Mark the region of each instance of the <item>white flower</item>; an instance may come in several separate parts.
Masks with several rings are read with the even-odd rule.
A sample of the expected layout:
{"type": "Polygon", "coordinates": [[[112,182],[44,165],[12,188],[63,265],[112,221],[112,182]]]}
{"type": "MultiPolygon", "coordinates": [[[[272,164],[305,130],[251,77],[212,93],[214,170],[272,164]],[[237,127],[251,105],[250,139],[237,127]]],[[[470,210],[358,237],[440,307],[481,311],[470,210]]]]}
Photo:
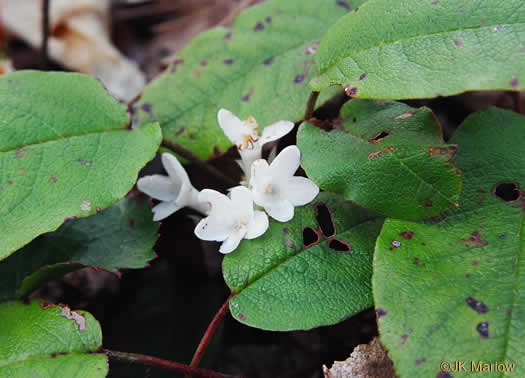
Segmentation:
{"type": "Polygon", "coordinates": [[[262,149],[263,145],[269,142],[277,140],[290,132],[294,126],[293,122],[281,120],[269,126],[265,127],[260,138],[258,134],[258,126],[254,118],[250,116],[247,121],[242,121],[226,109],[220,109],[217,116],[220,127],[231,142],[237,146],[242,160],[238,162],[245,175],[247,183],[250,180],[251,166],[254,161],[262,157],[262,149]]]}
{"type": "Polygon", "coordinates": [[[209,215],[198,223],[194,231],[197,237],[203,240],[216,241],[223,241],[219,251],[224,254],[232,252],[238,245],[242,239],[253,239],[263,234],[268,227],[268,217],[263,211],[254,211],[251,191],[244,186],[238,186],[231,189],[229,198],[225,195],[213,190],[205,189],[200,192],[199,199],[200,202],[209,203],[211,207],[209,215]]]}
{"type": "Polygon", "coordinates": [[[300,166],[300,152],[296,145],[285,147],[269,166],[265,159],[259,159],[253,163],[250,183],[252,190],[254,202],[258,205],[264,207],[268,215],[280,222],[284,222],[293,218],[294,212],[294,206],[304,205],[310,202],[317,196],[319,189],[310,179],[293,175],[300,166]]]}
{"type": "Polygon", "coordinates": [[[159,204],[154,206],[152,210],[154,214],[153,220],[156,221],[164,219],[181,208],[188,206],[202,213],[206,213],[208,208],[206,203],[199,203],[198,198],[199,192],[193,187],[185,170],[176,157],[168,153],[163,153],[161,157],[163,165],[169,176],[159,175],[146,176],[139,179],[137,185],[139,190],[154,198],[163,201],[159,204]]]}

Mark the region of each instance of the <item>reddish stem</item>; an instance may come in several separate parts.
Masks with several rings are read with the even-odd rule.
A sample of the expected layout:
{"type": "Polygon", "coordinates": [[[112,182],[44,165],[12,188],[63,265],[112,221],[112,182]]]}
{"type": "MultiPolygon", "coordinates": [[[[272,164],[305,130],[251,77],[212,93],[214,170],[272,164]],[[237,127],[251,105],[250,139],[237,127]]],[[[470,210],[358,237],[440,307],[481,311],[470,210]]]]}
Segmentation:
{"type": "Polygon", "coordinates": [[[102,351],[110,357],[110,358],[127,362],[131,362],[161,368],[178,372],[192,377],[209,378],[232,378],[237,376],[223,374],[209,370],[202,369],[175,362],[162,359],[146,355],[115,351],[104,349],[102,351]]]}
{"type": "Polygon", "coordinates": [[[229,301],[233,295],[233,292],[227,299],[218,311],[209,325],[201,340],[199,345],[196,350],[192,360],[190,364],[191,367],[196,367],[200,362],[208,346],[211,341],[216,330],[229,310],[229,301]]]}

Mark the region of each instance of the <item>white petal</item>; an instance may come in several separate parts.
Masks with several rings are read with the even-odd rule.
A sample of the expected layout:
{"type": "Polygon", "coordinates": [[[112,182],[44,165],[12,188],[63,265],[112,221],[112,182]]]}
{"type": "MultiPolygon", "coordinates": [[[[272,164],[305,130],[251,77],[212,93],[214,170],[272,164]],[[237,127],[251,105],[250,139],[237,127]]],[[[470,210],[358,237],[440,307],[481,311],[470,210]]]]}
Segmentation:
{"type": "Polygon", "coordinates": [[[204,240],[213,241],[223,241],[227,239],[230,235],[232,230],[228,225],[230,223],[223,221],[225,220],[221,218],[216,216],[208,216],[200,221],[197,225],[194,230],[195,235],[200,239],[204,240]]]}
{"type": "Polygon", "coordinates": [[[292,219],[294,215],[294,207],[289,201],[285,200],[280,201],[276,202],[270,206],[266,206],[264,207],[267,212],[269,216],[275,219],[280,222],[284,222],[288,221],[292,219]]]}
{"type": "Polygon", "coordinates": [[[259,142],[255,142],[253,145],[248,148],[239,150],[240,158],[241,156],[241,161],[240,165],[243,172],[246,177],[246,181],[250,182],[249,181],[251,176],[251,167],[253,163],[257,160],[262,158],[262,146],[259,142]]]}
{"type": "Polygon", "coordinates": [[[253,211],[253,199],[251,191],[247,188],[243,186],[238,186],[230,189],[230,194],[232,205],[236,213],[247,214],[252,217],[253,211]]]}
{"type": "Polygon", "coordinates": [[[231,208],[231,202],[229,198],[225,195],[221,193],[214,190],[208,189],[203,189],[199,194],[198,201],[201,203],[211,203],[210,214],[217,214],[227,217],[229,213],[229,209],[231,208]]]}
{"type": "Polygon", "coordinates": [[[260,144],[263,145],[266,143],[279,139],[290,132],[294,126],[293,122],[281,120],[271,125],[265,127],[262,133],[260,140],[260,144]]]}
{"type": "Polygon", "coordinates": [[[316,197],[319,192],[319,187],[309,179],[304,177],[295,176],[288,179],[286,185],[286,191],[285,198],[289,200],[294,206],[301,206],[306,204],[312,201],[316,197]]]}
{"type": "Polygon", "coordinates": [[[269,166],[266,160],[262,159],[259,159],[252,163],[251,169],[251,173],[250,184],[253,188],[259,187],[265,184],[265,177],[269,176],[270,172],[269,171],[269,166]]]}
{"type": "Polygon", "coordinates": [[[228,237],[222,244],[219,250],[220,253],[226,254],[231,252],[236,249],[240,242],[242,238],[242,233],[238,232],[236,232],[228,237]]]}
{"type": "Polygon", "coordinates": [[[258,237],[262,235],[267,229],[269,225],[268,217],[265,212],[259,211],[255,211],[254,216],[251,222],[248,226],[248,228],[244,237],[246,239],[253,239],[258,237]]]}
{"type": "Polygon", "coordinates": [[[158,204],[152,208],[152,212],[154,213],[153,220],[154,221],[158,221],[166,218],[181,208],[175,201],[171,201],[167,202],[162,202],[158,204]]]}
{"type": "Polygon", "coordinates": [[[176,199],[178,194],[176,185],[172,181],[168,176],[160,175],[153,175],[140,178],[137,182],[137,187],[141,192],[145,193],[151,197],[164,201],[171,201],[176,199]]]}
{"type": "Polygon", "coordinates": [[[273,161],[270,166],[272,172],[272,176],[276,178],[282,179],[293,176],[299,167],[300,163],[300,152],[296,145],[291,145],[282,150],[273,161]]]}
{"type": "Polygon", "coordinates": [[[245,122],[242,121],[232,113],[228,110],[224,109],[220,109],[217,116],[218,122],[221,128],[230,141],[237,146],[242,146],[245,142],[245,135],[251,135],[253,139],[257,139],[257,126],[255,122],[250,120],[245,122]]]}
{"type": "Polygon", "coordinates": [[[184,168],[175,156],[169,153],[162,153],[161,158],[164,168],[177,188],[177,191],[179,191],[181,187],[183,182],[190,182],[189,178],[184,168]]]}

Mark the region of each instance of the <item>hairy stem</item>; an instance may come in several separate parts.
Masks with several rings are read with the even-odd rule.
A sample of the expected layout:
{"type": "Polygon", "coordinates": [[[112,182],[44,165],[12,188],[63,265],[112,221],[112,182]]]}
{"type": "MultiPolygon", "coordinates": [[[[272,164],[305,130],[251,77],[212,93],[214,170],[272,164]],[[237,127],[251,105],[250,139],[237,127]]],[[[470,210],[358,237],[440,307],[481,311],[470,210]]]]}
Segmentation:
{"type": "Polygon", "coordinates": [[[233,187],[239,185],[236,181],[228,177],[211,165],[203,161],[193,154],[193,153],[177,144],[170,141],[166,139],[162,139],[162,146],[166,147],[176,153],[201,169],[205,171],[228,186],[233,187]]]}
{"type": "Polygon", "coordinates": [[[304,116],[304,120],[307,121],[312,118],[315,108],[316,102],[320,92],[311,92],[310,96],[309,96],[304,116]]]}
{"type": "Polygon", "coordinates": [[[43,0],[42,3],[42,35],[41,58],[41,63],[44,70],[48,68],[49,63],[48,54],[49,27],[49,16],[50,0],[43,0]]]}
{"type": "Polygon", "coordinates": [[[202,369],[175,362],[146,355],[116,351],[103,349],[103,352],[110,358],[126,362],[136,363],[149,366],[152,366],[181,373],[191,377],[214,378],[232,378],[237,376],[223,374],[209,370],[202,369]]]}
{"type": "Polygon", "coordinates": [[[202,338],[199,345],[196,350],[194,354],[193,358],[190,364],[191,367],[196,367],[200,362],[208,346],[211,341],[216,330],[221,323],[225,316],[229,311],[229,301],[233,294],[231,294],[224,303],[218,311],[212,320],[202,338]]]}

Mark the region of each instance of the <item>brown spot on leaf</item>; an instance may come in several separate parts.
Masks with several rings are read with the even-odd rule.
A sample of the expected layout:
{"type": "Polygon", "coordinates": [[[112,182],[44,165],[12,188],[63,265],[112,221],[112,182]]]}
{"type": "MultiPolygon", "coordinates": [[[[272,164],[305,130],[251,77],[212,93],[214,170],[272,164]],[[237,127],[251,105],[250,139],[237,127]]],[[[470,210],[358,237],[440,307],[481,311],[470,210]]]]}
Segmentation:
{"type": "Polygon", "coordinates": [[[189,136],[190,139],[193,140],[196,138],[195,134],[194,133],[190,133],[189,136]]]}
{"type": "Polygon", "coordinates": [[[134,228],[135,223],[134,219],[129,219],[129,226],[132,228],[134,228]]]}
{"type": "Polygon", "coordinates": [[[289,229],[286,227],[283,228],[283,233],[285,234],[289,234],[289,229]]]}
{"type": "Polygon", "coordinates": [[[16,149],[16,156],[18,159],[22,159],[23,158],[25,153],[23,148],[20,147],[16,149]]]}
{"type": "Polygon", "coordinates": [[[481,322],[477,325],[476,329],[479,333],[482,339],[483,338],[489,338],[489,323],[487,322],[481,322]]]}
{"type": "Polygon", "coordinates": [[[375,310],[377,319],[378,319],[388,314],[387,313],[383,308],[378,308],[375,310]]]}
{"type": "Polygon", "coordinates": [[[513,78],[510,82],[510,86],[514,89],[518,89],[519,85],[518,79],[517,78],[513,78]]]}
{"type": "Polygon", "coordinates": [[[60,316],[64,317],[69,320],[73,320],[76,324],[78,326],[79,332],[84,332],[86,329],[86,321],[85,316],[74,311],[71,311],[69,307],[65,306],[61,308],[60,316]]]}
{"type": "Polygon", "coordinates": [[[460,40],[454,40],[454,45],[457,47],[461,47],[463,44],[464,43],[460,40]]]}
{"type": "Polygon", "coordinates": [[[430,147],[429,150],[429,155],[431,156],[440,155],[445,156],[450,160],[451,160],[457,151],[457,146],[448,146],[446,147],[430,147]]]}
{"type": "Polygon", "coordinates": [[[474,231],[469,238],[465,238],[459,239],[464,242],[466,247],[471,249],[485,247],[483,246],[489,245],[487,241],[483,240],[483,235],[476,231],[474,231]]]}
{"type": "Polygon", "coordinates": [[[201,74],[200,70],[196,69],[195,68],[192,72],[195,77],[198,78],[202,75],[201,74]]]}
{"type": "Polygon", "coordinates": [[[242,321],[244,321],[246,318],[244,314],[240,313],[239,315],[239,319],[242,321]]]}
{"type": "Polygon", "coordinates": [[[378,134],[372,138],[367,141],[370,143],[375,144],[381,141],[389,135],[390,135],[390,132],[388,131],[382,131],[382,132],[378,134]]]}
{"type": "Polygon", "coordinates": [[[264,30],[264,25],[261,23],[257,23],[254,27],[254,29],[252,29],[256,32],[259,32],[263,30],[264,30]]]}
{"type": "Polygon", "coordinates": [[[478,261],[473,261],[472,264],[472,266],[479,266],[480,264],[480,262],[478,261]]]}
{"type": "Polygon", "coordinates": [[[252,93],[253,95],[254,89],[251,89],[247,94],[242,97],[242,101],[244,102],[248,102],[250,100],[252,93]]]}
{"type": "Polygon", "coordinates": [[[512,202],[518,200],[523,194],[518,183],[512,182],[502,182],[495,185],[492,190],[492,193],[501,200],[505,202],[512,202]]]}
{"type": "Polygon", "coordinates": [[[177,136],[179,136],[185,131],[185,127],[181,127],[176,131],[175,135],[177,136]]]}
{"type": "Polygon", "coordinates": [[[172,64],[170,70],[171,73],[175,73],[178,65],[182,65],[184,62],[184,60],[182,59],[176,59],[172,64]]]}
{"type": "MultiPolygon", "coordinates": [[[[453,378],[453,376],[449,373],[445,371],[440,371],[436,376],[436,378],[453,378]]],[[[439,3],[439,0],[435,0],[438,1],[439,3]]]]}
{"type": "Polygon", "coordinates": [[[312,227],[307,226],[302,228],[303,242],[303,248],[306,249],[318,244],[320,241],[320,235],[319,231],[312,228],[312,227]]]}
{"type": "Polygon", "coordinates": [[[326,238],[336,235],[336,229],[335,224],[333,220],[332,214],[328,207],[323,203],[319,203],[314,206],[315,215],[316,219],[323,234],[326,238]]]}
{"type": "Polygon", "coordinates": [[[479,314],[487,313],[489,310],[488,306],[482,302],[477,300],[472,297],[468,297],[466,300],[466,304],[479,314]]]}
{"type": "Polygon", "coordinates": [[[234,60],[232,59],[225,59],[224,61],[223,59],[223,64],[228,65],[232,65],[234,62],[234,60]]]}
{"type": "Polygon", "coordinates": [[[383,151],[381,150],[374,152],[369,154],[367,158],[370,160],[371,159],[377,158],[381,155],[383,151]]]}
{"type": "Polygon", "coordinates": [[[51,177],[50,175],[50,180],[54,183],[56,183],[58,180],[56,176],[52,175],[51,177]]]}
{"type": "Polygon", "coordinates": [[[417,258],[414,258],[413,263],[415,265],[419,265],[419,258],[415,257],[417,258]]]}
{"type": "Polygon", "coordinates": [[[419,109],[412,109],[414,110],[408,111],[392,118],[395,120],[402,120],[407,119],[411,117],[416,113],[417,113],[419,109]]]}
{"type": "Polygon", "coordinates": [[[394,251],[393,250],[398,248],[403,244],[400,241],[396,240],[392,240],[391,245],[390,251],[394,251]]]}
{"type": "Polygon", "coordinates": [[[341,7],[347,10],[348,11],[350,11],[351,10],[350,5],[346,2],[348,1],[342,0],[338,0],[340,1],[336,1],[336,4],[341,7]]]}
{"type": "Polygon", "coordinates": [[[294,83],[298,84],[299,83],[303,83],[304,81],[305,76],[302,74],[297,75],[294,79],[294,83]]]}
{"type": "Polygon", "coordinates": [[[348,253],[352,250],[352,245],[349,243],[345,241],[337,239],[329,239],[328,242],[328,247],[331,249],[339,252],[348,253]]]}
{"type": "Polygon", "coordinates": [[[272,18],[269,16],[265,18],[265,22],[268,24],[271,24],[272,22],[272,18]]]}
{"type": "Polygon", "coordinates": [[[414,232],[410,231],[404,231],[406,232],[402,232],[401,231],[400,236],[407,240],[411,240],[413,238],[414,232]]]}
{"type": "Polygon", "coordinates": [[[344,90],[346,95],[350,97],[352,97],[356,96],[357,92],[358,92],[358,88],[356,87],[351,87],[348,84],[344,86],[344,90]]]}
{"type": "Polygon", "coordinates": [[[425,358],[420,358],[422,359],[416,359],[415,363],[416,365],[420,365],[425,362],[425,358]]]}
{"type": "Polygon", "coordinates": [[[470,274],[466,274],[465,277],[466,278],[468,279],[472,276],[470,274]]]}
{"type": "Polygon", "coordinates": [[[320,43],[321,42],[317,41],[313,43],[305,49],[304,55],[309,56],[310,56],[314,55],[320,43]]]}
{"type": "Polygon", "coordinates": [[[274,61],[274,57],[273,56],[269,58],[264,61],[263,64],[269,66],[267,65],[272,65],[274,61]]]}
{"type": "Polygon", "coordinates": [[[433,205],[432,201],[428,199],[424,200],[420,200],[419,202],[421,202],[423,204],[424,208],[431,208],[433,205]]]}
{"type": "Polygon", "coordinates": [[[208,64],[206,60],[202,60],[200,63],[200,65],[204,67],[208,65],[206,64],[208,64]]]}
{"type": "Polygon", "coordinates": [[[44,310],[45,310],[56,307],[56,305],[52,303],[45,300],[42,300],[40,303],[40,308],[44,310]]]}
{"type": "Polygon", "coordinates": [[[435,1],[431,2],[431,5],[436,5],[440,3],[440,0],[433,0],[435,1]]]}
{"type": "Polygon", "coordinates": [[[359,80],[362,80],[366,78],[367,77],[367,73],[364,73],[360,75],[359,80]]]}
{"type": "Polygon", "coordinates": [[[224,40],[229,41],[231,41],[232,37],[232,32],[229,32],[225,35],[224,40]]]}
{"type": "Polygon", "coordinates": [[[9,185],[13,185],[13,181],[12,180],[8,180],[7,183],[9,185]]]}

